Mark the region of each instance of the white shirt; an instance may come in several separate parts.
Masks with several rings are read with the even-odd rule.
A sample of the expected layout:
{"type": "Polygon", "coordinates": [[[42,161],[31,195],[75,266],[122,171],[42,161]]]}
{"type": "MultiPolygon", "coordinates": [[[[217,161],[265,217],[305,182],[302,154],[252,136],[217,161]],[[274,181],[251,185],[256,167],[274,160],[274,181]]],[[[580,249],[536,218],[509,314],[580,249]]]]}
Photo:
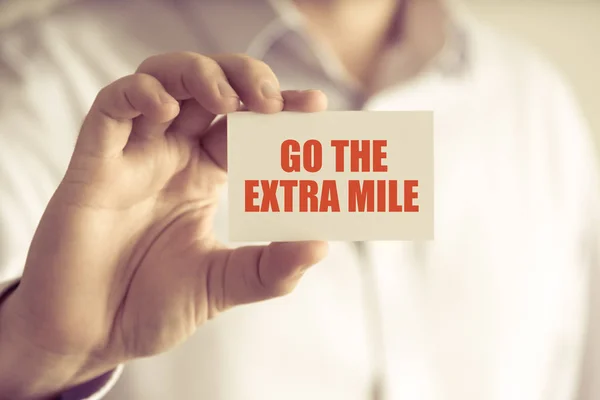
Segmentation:
{"type": "MultiPolygon", "coordinates": [[[[71,5],[41,20],[16,26],[0,35],[0,282],[20,276],[30,239],[47,201],[65,171],[81,121],[101,86],[132,72],[147,55],[186,49],[202,53],[243,52],[267,61],[285,88],[322,88],[334,109],[403,110],[435,110],[435,241],[427,243],[377,242],[358,247],[350,243],[332,243],[329,257],[309,272],[294,293],[284,298],[236,309],[203,326],[189,341],[165,354],[129,363],[106,399],[329,400],[370,400],[374,380],[380,382],[385,400],[568,400],[577,398],[584,357],[589,308],[598,222],[594,149],[568,87],[542,59],[474,21],[463,11],[455,13],[456,39],[419,77],[404,85],[393,81],[393,74],[381,72],[383,90],[365,100],[325,50],[309,40],[296,30],[301,22],[290,9],[277,10],[259,0],[87,1],[71,5]]],[[[227,239],[225,206],[217,217],[216,236],[227,239]]],[[[586,399],[598,399],[591,391],[586,399]]]]}

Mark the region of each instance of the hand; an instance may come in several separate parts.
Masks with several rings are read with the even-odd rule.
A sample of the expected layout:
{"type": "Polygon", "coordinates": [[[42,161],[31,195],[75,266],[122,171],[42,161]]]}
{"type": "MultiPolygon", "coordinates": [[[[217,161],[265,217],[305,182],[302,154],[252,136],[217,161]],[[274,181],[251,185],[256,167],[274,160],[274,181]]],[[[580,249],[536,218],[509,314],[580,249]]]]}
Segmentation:
{"type": "MultiPolygon", "coordinates": [[[[128,360],[164,352],[189,337],[202,324],[232,306],[260,301],[290,292],[306,268],[318,262],[326,254],[326,242],[273,243],[269,245],[229,249],[214,239],[211,228],[220,190],[226,181],[226,118],[213,124],[216,115],[240,111],[240,100],[251,112],[270,113],[285,111],[315,112],[326,109],[326,99],[320,91],[281,92],[275,75],[265,63],[235,54],[212,57],[189,53],[178,53],[151,57],[141,64],[136,74],[118,80],[101,90],[84,122],[68,170],[48,206],[36,232],[20,285],[4,304],[0,316],[0,355],[8,348],[21,350],[32,361],[22,377],[6,357],[0,356],[0,377],[11,377],[11,383],[0,378],[0,394],[8,387],[26,398],[50,394],[103,373],[128,360]],[[16,390],[21,382],[28,391],[16,390]]],[[[248,162],[259,155],[248,154],[248,162]]]]}

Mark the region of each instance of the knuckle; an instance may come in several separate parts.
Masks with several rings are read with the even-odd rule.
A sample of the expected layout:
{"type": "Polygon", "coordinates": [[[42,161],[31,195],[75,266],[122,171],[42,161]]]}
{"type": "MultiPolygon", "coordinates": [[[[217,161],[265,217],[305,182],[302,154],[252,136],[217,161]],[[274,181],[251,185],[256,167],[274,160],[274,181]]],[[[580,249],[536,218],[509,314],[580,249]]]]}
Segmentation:
{"type": "Polygon", "coordinates": [[[273,282],[272,284],[264,286],[264,289],[268,297],[273,298],[283,297],[288,295],[292,292],[295,287],[295,282],[283,281],[279,281],[277,282],[273,282]]]}
{"type": "Polygon", "coordinates": [[[106,108],[111,108],[113,104],[118,101],[120,91],[119,86],[119,82],[117,81],[101,89],[97,94],[95,100],[96,108],[103,113],[106,108]]]}
{"type": "Polygon", "coordinates": [[[117,108],[122,110],[135,109],[140,106],[145,106],[149,99],[153,98],[152,94],[156,87],[156,79],[149,75],[141,73],[135,73],[121,78],[106,86],[99,91],[95,101],[100,109],[100,111],[107,109],[105,108],[113,109],[117,108]]]}
{"type": "Polygon", "coordinates": [[[130,107],[136,109],[149,107],[153,102],[153,93],[157,90],[156,79],[149,75],[141,73],[136,73],[126,77],[124,86],[121,94],[125,103],[130,107]]]}
{"type": "Polygon", "coordinates": [[[170,61],[179,60],[183,60],[195,57],[199,55],[193,52],[185,51],[181,51],[179,52],[171,52],[156,54],[150,56],[144,59],[139,65],[136,72],[148,72],[152,73],[156,68],[170,61]]]}
{"type": "Polygon", "coordinates": [[[213,60],[207,57],[197,54],[190,58],[189,69],[187,70],[195,75],[206,76],[210,76],[215,74],[219,72],[220,68],[217,63],[213,60]]]}
{"type": "Polygon", "coordinates": [[[251,74],[256,71],[261,69],[265,63],[259,60],[253,58],[247,55],[237,55],[237,62],[239,66],[241,73],[246,74],[251,74]]]}
{"type": "Polygon", "coordinates": [[[151,76],[147,74],[143,73],[135,73],[126,77],[127,85],[128,88],[142,88],[147,87],[155,83],[155,79],[151,76]]]}
{"type": "Polygon", "coordinates": [[[250,62],[256,59],[254,59],[254,58],[249,55],[245,53],[233,53],[229,55],[231,58],[239,61],[243,61],[250,62]]]}
{"type": "Polygon", "coordinates": [[[139,65],[136,71],[136,72],[145,71],[149,69],[149,67],[153,65],[165,55],[152,55],[143,60],[139,65]]]}
{"type": "Polygon", "coordinates": [[[111,84],[100,89],[96,96],[96,102],[101,102],[110,97],[114,87],[114,84],[111,84]]]}
{"type": "Polygon", "coordinates": [[[272,70],[270,66],[265,62],[261,60],[255,60],[256,64],[256,68],[269,72],[272,72],[272,70]]]}

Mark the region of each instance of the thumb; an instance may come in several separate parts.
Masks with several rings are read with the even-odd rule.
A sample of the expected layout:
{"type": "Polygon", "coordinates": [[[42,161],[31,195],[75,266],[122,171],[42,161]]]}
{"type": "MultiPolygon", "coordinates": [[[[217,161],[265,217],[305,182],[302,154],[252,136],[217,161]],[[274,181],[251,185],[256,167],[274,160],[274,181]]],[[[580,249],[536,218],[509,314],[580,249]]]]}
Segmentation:
{"type": "Polygon", "coordinates": [[[328,243],[319,241],[309,241],[305,242],[274,242],[266,246],[251,246],[218,251],[217,257],[211,265],[213,270],[207,273],[207,292],[209,304],[214,304],[218,312],[223,311],[233,306],[251,303],[285,295],[293,290],[306,270],[323,259],[327,253],[328,243]]]}

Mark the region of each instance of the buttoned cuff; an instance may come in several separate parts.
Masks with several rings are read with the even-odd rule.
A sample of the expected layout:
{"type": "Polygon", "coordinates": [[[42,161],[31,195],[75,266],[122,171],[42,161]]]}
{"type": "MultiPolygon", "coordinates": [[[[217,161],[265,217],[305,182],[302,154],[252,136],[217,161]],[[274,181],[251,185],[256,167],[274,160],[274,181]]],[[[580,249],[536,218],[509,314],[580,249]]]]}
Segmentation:
{"type": "Polygon", "coordinates": [[[61,394],[59,398],[61,400],[101,400],[114,386],[122,373],[123,366],[119,365],[116,369],[90,381],[68,390],[61,394]]]}
{"type": "MultiPolygon", "coordinates": [[[[59,400],[100,400],[113,388],[121,374],[122,374],[123,366],[119,365],[116,369],[83,384],[77,386],[66,391],[59,396],[59,400]]],[[[0,301],[2,301],[7,294],[18,286],[20,279],[14,279],[0,283],[0,301]]]]}
{"type": "Polygon", "coordinates": [[[19,278],[15,278],[17,279],[7,280],[9,281],[0,282],[0,302],[4,300],[5,295],[6,295],[11,291],[15,289],[18,284],[20,280],[19,278]]]}

